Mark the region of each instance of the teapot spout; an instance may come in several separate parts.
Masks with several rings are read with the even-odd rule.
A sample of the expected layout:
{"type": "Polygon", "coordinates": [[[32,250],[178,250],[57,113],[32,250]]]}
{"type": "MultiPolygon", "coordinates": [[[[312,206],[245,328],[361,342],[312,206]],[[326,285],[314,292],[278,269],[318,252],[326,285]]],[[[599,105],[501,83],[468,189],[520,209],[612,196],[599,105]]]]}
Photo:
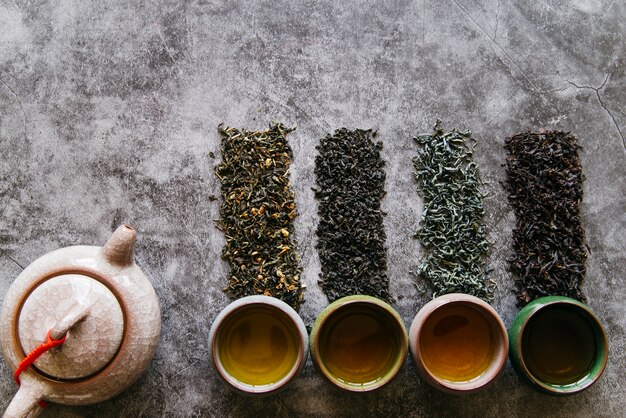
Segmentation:
{"type": "Polygon", "coordinates": [[[111,236],[103,247],[102,252],[104,258],[113,264],[120,266],[130,266],[133,262],[133,252],[136,239],[136,233],[135,229],[127,225],[120,225],[111,236]]]}

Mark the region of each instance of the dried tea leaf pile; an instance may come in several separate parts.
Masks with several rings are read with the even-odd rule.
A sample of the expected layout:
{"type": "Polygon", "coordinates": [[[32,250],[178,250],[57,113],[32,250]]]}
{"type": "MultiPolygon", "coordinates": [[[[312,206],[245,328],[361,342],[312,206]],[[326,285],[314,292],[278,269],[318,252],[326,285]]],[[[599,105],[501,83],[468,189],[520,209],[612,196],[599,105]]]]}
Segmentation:
{"type": "Polygon", "coordinates": [[[413,160],[419,193],[423,197],[424,205],[420,225],[416,235],[428,253],[417,269],[417,274],[429,283],[433,290],[433,297],[456,292],[470,294],[488,301],[493,299],[495,283],[487,278],[485,267],[489,243],[486,237],[486,229],[483,219],[484,215],[483,196],[480,190],[482,183],[477,164],[473,161],[472,152],[467,143],[471,138],[471,131],[462,132],[455,130],[445,132],[438,121],[432,134],[420,135],[414,139],[419,147],[417,156],[413,160]]]}
{"type": "Polygon", "coordinates": [[[568,296],[583,301],[585,297],[580,289],[586,271],[585,264],[587,256],[584,231],[581,224],[579,205],[582,199],[582,186],[583,176],[578,154],[577,139],[569,133],[552,131],[543,133],[522,133],[507,139],[505,146],[509,154],[506,162],[508,199],[515,212],[516,225],[513,231],[513,244],[514,254],[509,264],[515,277],[518,302],[523,305],[541,296],[554,295],[568,296]]]}
{"type": "Polygon", "coordinates": [[[321,264],[320,285],[330,301],[349,295],[362,294],[373,296],[390,301],[389,283],[386,271],[387,265],[385,242],[386,238],[383,225],[383,213],[380,208],[382,199],[385,195],[384,186],[385,178],[384,163],[380,155],[382,142],[374,143],[372,139],[374,135],[370,130],[348,130],[343,128],[321,139],[315,163],[315,172],[318,186],[314,193],[319,202],[318,248],[321,264]]]}
{"type": "Polygon", "coordinates": [[[219,129],[222,139],[222,161],[215,172],[221,181],[222,204],[220,210],[221,218],[217,225],[225,234],[226,242],[221,255],[230,265],[230,277],[225,291],[233,299],[245,296],[262,294],[277,297],[298,310],[303,300],[303,287],[300,283],[301,270],[293,236],[293,220],[296,215],[296,209],[288,172],[293,154],[285,136],[291,131],[279,123],[271,125],[269,130],[259,132],[243,130],[228,127],[219,129]]]}

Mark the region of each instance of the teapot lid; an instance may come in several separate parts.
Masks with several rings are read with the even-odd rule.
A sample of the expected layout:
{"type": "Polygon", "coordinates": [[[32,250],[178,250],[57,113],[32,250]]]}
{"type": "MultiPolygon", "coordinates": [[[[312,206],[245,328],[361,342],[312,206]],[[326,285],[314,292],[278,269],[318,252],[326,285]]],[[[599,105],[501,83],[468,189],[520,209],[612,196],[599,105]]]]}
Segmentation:
{"type": "Polygon", "coordinates": [[[83,319],[67,331],[67,337],[63,345],[41,355],[34,363],[38,370],[53,378],[62,379],[78,379],[87,377],[100,371],[114,358],[120,347],[124,332],[124,315],[118,299],[104,284],[89,276],[78,274],[64,274],[45,281],[35,288],[24,302],[18,320],[18,330],[19,342],[26,355],[45,341],[47,332],[80,309],[84,309],[87,313],[83,319]]]}

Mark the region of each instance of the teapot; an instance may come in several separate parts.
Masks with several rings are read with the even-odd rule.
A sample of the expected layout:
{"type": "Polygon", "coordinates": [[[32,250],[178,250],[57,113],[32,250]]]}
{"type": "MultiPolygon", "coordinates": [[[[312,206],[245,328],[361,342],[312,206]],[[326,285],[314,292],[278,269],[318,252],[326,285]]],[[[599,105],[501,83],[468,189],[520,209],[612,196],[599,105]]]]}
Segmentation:
{"type": "Polygon", "coordinates": [[[137,379],[148,366],[156,350],[160,334],[161,321],[159,303],[153,287],[141,270],[133,261],[133,251],[136,239],[136,230],[123,224],[112,235],[103,247],[91,246],[72,246],[52,251],[33,262],[16,278],[5,297],[0,316],[0,347],[6,363],[20,386],[3,417],[22,417],[38,415],[46,401],[69,405],[81,405],[99,402],[119,394],[137,379]],[[46,342],[55,342],[56,347],[42,349],[46,342]]]}

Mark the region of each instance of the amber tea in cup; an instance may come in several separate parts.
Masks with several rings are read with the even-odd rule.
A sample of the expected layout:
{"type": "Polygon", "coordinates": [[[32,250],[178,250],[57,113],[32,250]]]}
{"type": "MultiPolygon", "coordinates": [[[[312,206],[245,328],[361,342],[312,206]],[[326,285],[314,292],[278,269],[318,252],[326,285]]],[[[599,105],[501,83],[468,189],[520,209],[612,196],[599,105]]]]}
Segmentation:
{"type": "Polygon", "coordinates": [[[446,309],[437,310],[427,318],[423,327],[420,343],[420,349],[424,363],[430,372],[442,379],[452,382],[468,381],[477,378],[485,372],[493,360],[495,353],[495,338],[487,320],[481,313],[472,307],[464,305],[453,305],[446,309]]]}
{"type": "Polygon", "coordinates": [[[211,342],[213,366],[221,377],[236,390],[247,393],[267,393],[276,391],[299,373],[305,361],[307,344],[306,331],[302,322],[293,309],[277,299],[265,296],[252,296],[235,301],[225,309],[215,321],[211,333],[211,342]]]}
{"type": "Polygon", "coordinates": [[[407,353],[407,340],[406,331],[400,317],[388,304],[375,298],[366,296],[350,296],[334,302],[323,311],[314,324],[311,334],[311,341],[313,358],[317,366],[327,379],[340,388],[355,392],[369,391],[381,387],[393,378],[403,363],[407,353]]]}
{"type": "Polygon", "coordinates": [[[411,353],[418,372],[430,384],[442,390],[457,393],[473,392],[480,389],[492,381],[501,371],[506,361],[508,346],[508,340],[505,327],[495,310],[485,302],[473,296],[461,294],[451,294],[436,298],[423,307],[417,315],[411,327],[410,336],[411,353]]]}

